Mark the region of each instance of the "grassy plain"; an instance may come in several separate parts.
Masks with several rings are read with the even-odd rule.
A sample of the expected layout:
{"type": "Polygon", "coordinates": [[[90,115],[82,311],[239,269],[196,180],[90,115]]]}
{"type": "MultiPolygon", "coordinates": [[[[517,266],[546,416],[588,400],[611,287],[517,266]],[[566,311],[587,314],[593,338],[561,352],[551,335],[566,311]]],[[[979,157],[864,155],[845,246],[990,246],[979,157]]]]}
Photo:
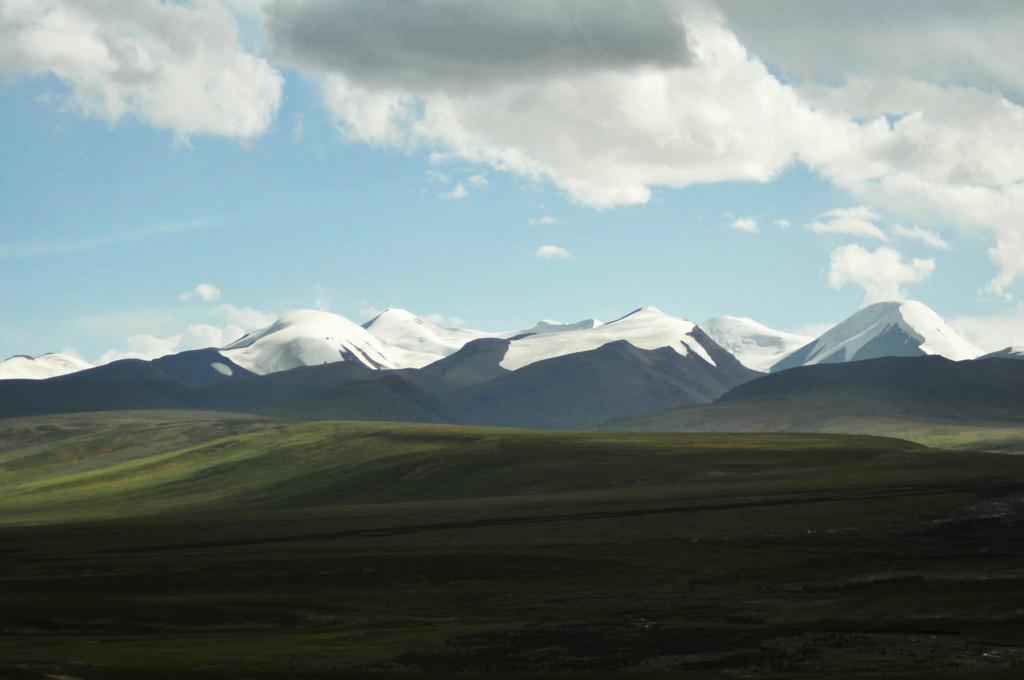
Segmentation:
{"type": "Polygon", "coordinates": [[[365,423],[292,423],[204,413],[111,413],[0,421],[0,678],[174,678],[495,677],[892,678],[1020,678],[1024,666],[1024,456],[937,450],[895,439],[842,435],[568,433],[365,423]]]}

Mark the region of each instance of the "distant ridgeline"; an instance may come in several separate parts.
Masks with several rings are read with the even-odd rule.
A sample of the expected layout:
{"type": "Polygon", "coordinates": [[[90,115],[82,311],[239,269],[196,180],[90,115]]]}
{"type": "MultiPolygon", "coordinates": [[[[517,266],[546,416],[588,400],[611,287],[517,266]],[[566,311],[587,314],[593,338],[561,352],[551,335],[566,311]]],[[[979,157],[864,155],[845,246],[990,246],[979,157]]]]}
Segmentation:
{"type": "Polygon", "coordinates": [[[1024,389],[1024,354],[1011,349],[974,360],[980,353],[923,304],[883,303],[865,308],[816,339],[775,331],[747,318],[717,317],[700,326],[646,306],[608,324],[592,320],[568,324],[544,321],[525,331],[495,334],[442,327],[401,310],[388,310],[362,326],[325,311],[292,311],[267,328],[249,334],[224,348],[187,351],[150,361],[124,360],[93,368],[58,355],[37,358],[17,357],[0,364],[0,417],[106,410],[189,409],[238,411],[285,418],[436,422],[543,428],[594,427],[697,406],[746,404],[748,409],[774,413],[787,406],[820,416],[907,411],[924,418],[1014,420],[1021,418],[1024,389]],[[766,377],[750,366],[772,370],[766,377]]]}

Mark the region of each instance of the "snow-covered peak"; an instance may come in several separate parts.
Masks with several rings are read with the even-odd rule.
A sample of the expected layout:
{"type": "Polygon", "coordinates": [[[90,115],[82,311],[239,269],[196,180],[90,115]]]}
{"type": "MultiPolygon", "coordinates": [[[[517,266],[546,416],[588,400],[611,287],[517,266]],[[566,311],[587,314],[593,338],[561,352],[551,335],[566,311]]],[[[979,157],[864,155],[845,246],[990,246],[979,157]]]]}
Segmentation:
{"type": "Polygon", "coordinates": [[[249,334],[223,348],[222,353],[241,367],[261,375],[304,366],[346,361],[356,361],[374,369],[385,369],[406,367],[411,359],[404,350],[389,346],[357,324],[337,314],[316,310],[295,310],[287,313],[268,327],[249,334]]]}
{"type": "Polygon", "coordinates": [[[512,341],[501,363],[502,368],[514,370],[545,359],[597,349],[609,343],[624,340],[640,349],[651,350],[668,346],[684,357],[692,353],[713,366],[714,362],[706,350],[692,334],[696,327],[692,322],[668,315],[653,307],[642,307],[619,319],[599,326],[526,336],[512,341]]]}
{"type": "Polygon", "coordinates": [[[386,310],[362,326],[371,334],[390,345],[411,353],[406,356],[413,359],[413,363],[406,363],[411,367],[420,367],[456,352],[469,342],[473,340],[494,335],[476,330],[446,328],[403,309],[392,308],[386,310]]]}
{"type": "Polygon", "coordinates": [[[0,362],[0,380],[13,379],[26,379],[37,380],[60,376],[91,368],[92,365],[74,356],[58,353],[49,353],[35,357],[20,355],[14,356],[0,362]]]}
{"type": "Polygon", "coordinates": [[[747,317],[721,315],[705,321],[700,326],[715,342],[730,352],[744,365],[754,370],[765,372],[782,358],[811,341],[812,337],[773,329],[747,317]]]}
{"type": "Polygon", "coordinates": [[[958,334],[937,314],[923,303],[912,301],[876,303],[860,310],[815,340],[773,366],[773,371],[796,366],[850,361],[888,356],[906,356],[937,355],[958,361],[976,358],[981,354],[980,350],[958,334]]]}

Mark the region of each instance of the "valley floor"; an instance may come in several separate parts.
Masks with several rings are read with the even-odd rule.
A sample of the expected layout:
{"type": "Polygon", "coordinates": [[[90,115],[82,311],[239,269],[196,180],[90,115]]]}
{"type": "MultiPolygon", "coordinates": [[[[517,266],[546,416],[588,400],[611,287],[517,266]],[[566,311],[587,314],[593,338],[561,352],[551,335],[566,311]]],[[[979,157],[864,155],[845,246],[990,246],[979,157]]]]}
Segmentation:
{"type": "Polygon", "coordinates": [[[76,415],[0,422],[0,678],[167,678],[496,677],[847,678],[1015,678],[1024,673],[1024,456],[936,450],[894,439],[832,435],[565,433],[369,423],[286,423],[213,414],[136,413],[76,415]]]}

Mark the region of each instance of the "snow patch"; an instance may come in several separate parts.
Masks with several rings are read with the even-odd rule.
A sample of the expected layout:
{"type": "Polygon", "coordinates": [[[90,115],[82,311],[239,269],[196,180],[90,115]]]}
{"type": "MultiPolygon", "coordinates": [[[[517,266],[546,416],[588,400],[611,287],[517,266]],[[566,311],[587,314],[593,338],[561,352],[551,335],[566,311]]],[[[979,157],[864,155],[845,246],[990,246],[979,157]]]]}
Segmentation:
{"type": "Polygon", "coordinates": [[[233,375],[233,371],[228,365],[221,362],[212,362],[210,365],[212,369],[224,376],[229,376],[229,377],[233,375]]]}
{"type": "Polygon", "coordinates": [[[17,379],[41,380],[68,374],[91,368],[91,364],[71,355],[56,353],[49,353],[35,357],[20,355],[11,357],[0,363],[0,380],[17,379]]]}
{"type": "Polygon", "coordinates": [[[558,332],[533,334],[512,341],[500,365],[509,370],[515,370],[539,361],[560,356],[597,349],[609,343],[624,340],[640,349],[651,350],[669,347],[684,357],[692,353],[711,365],[716,365],[707,351],[692,334],[696,327],[692,322],[668,315],[654,307],[643,307],[621,318],[606,324],[558,332]]]}

